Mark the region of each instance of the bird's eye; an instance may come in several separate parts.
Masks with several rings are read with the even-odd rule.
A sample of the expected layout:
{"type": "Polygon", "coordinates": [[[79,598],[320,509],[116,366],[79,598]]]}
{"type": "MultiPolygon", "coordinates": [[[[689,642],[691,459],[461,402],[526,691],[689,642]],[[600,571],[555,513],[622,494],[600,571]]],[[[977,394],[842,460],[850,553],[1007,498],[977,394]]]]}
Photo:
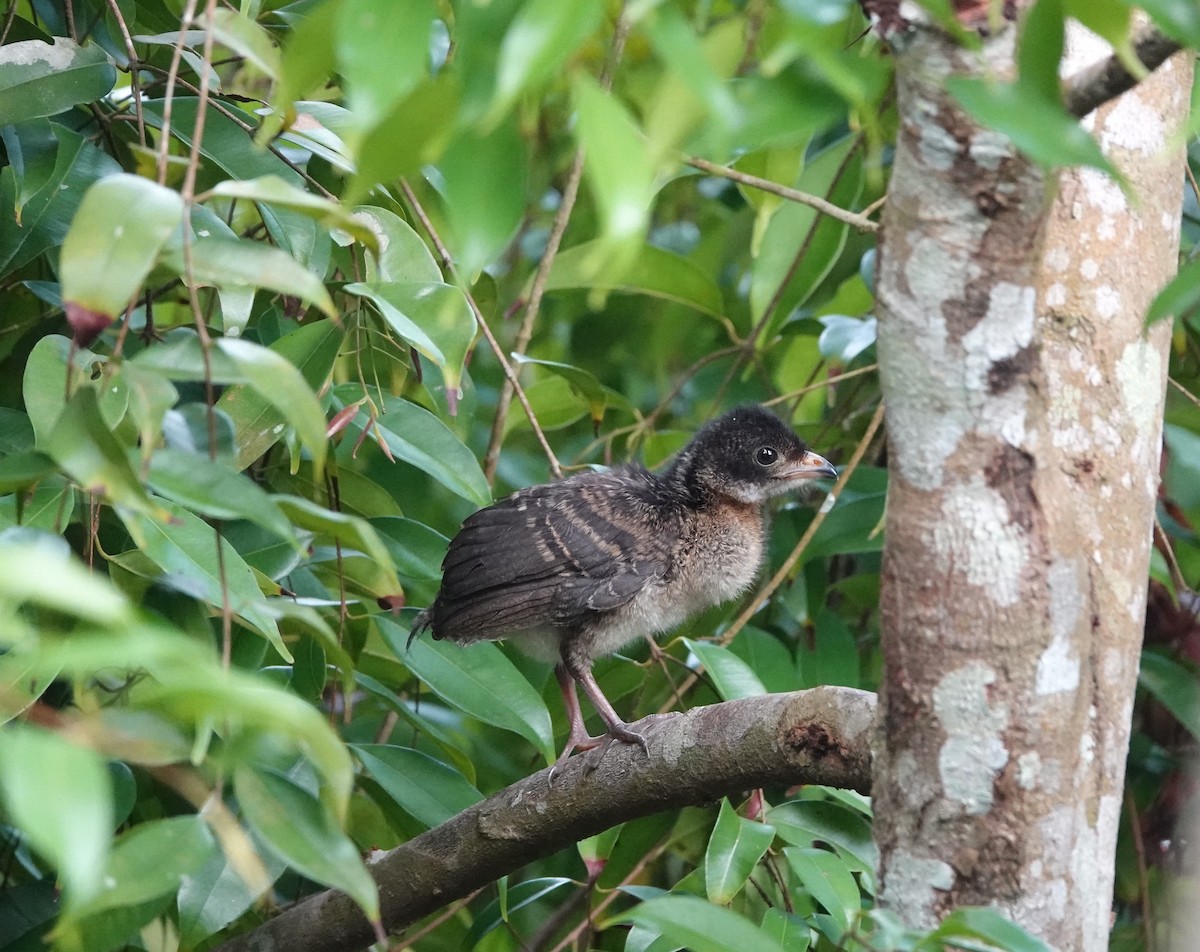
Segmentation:
{"type": "Polygon", "coordinates": [[[764,466],[768,466],[776,462],[778,455],[776,450],[768,446],[763,446],[756,451],[755,458],[758,464],[764,466]]]}

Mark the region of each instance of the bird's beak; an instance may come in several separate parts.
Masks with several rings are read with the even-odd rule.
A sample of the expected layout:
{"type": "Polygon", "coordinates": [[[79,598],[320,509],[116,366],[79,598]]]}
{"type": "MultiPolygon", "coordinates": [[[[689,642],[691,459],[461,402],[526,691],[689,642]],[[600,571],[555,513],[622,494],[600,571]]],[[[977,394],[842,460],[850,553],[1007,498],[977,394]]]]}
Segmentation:
{"type": "Polygon", "coordinates": [[[779,474],[779,478],[791,480],[799,480],[826,477],[836,479],[838,475],[836,468],[821,456],[808,450],[798,462],[779,474]]]}

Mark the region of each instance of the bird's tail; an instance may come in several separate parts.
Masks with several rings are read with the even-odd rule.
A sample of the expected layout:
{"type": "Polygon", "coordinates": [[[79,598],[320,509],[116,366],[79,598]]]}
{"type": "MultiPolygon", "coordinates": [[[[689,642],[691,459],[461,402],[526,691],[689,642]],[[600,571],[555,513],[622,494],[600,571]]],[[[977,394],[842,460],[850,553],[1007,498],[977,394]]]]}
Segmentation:
{"type": "Polygon", "coordinates": [[[432,628],[432,605],[420,611],[413,621],[408,638],[406,642],[406,651],[410,648],[413,640],[426,630],[432,628]]]}

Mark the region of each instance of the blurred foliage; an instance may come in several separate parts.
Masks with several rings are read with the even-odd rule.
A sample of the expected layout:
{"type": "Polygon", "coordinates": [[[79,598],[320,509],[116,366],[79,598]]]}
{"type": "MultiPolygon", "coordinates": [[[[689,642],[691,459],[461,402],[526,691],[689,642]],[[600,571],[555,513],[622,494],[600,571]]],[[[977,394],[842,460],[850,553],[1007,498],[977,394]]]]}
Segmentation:
{"type": "MultiPolygon", "coordinates": [[[[433,597],[447,540],[474,507],[553,472],[635,457],[657,466],[717,409],[770,400],[809,442],[838,463],[850,459],[878,407],[872,308],[874,233],[757,187],[762,178],[862,213],[885,194],[895,122],[889,59],[852,1],[372,0],[9,0],[0,43],[0,598],[0,795],[3,847],[0,946],[14,950],[205,949],[254,926],[277,904],[335,885],[374,916],[378,901],[359,855],[399,843],[546,763],[566,734],[553,677],[504,645],[404,644],[413,610],[433,597]],[[518,376],[534,420],[507,398],[505,361],[518,376]]],[[[410,930],[420,950],[588,947],[629,950],[1042,948],[987,910],[959,910],[931,935],[913,935],[875,908],[868,801],[842,791],[807,788],[632,822],[522,871],[435,924],[410,930]]],[[[652,657],[643,645],[596,668],[624,716],[824,683],[874,688],[880,669],[876,613],[886,463],[876,440],[781,591],[730,641],[734,604],[692,619],[652,657]]],[[[1170,825],[1193,789],[1181,761],[1200,722],[1193,672],[1200,656],[1195,597],[1181,581],[1200,578],[1200,319],[1200,272],[1190,266],[1154,312],[1176,317],[1160,542],[1150,617],[1152,650],[1130,763],[1128,824],[1119,859],[1117,946],[1134,949],[1163,925],[1152,916],[1176,886],[1170,825]]],[[[1048,40],[1025,50],[1020,81],[1040,107],[1004,115],[1004,129],[1048,165],[1102,160],[1049,94],[1061,47],[1048,40]]],[[[779,567],[817,515],[798,502],[777,514],[769,568],[779,567]]],[[[1014,90],[975,84],[963,96],[984,117],[1002,113],[1014,90]]],[[[1198,40],[1184,5],[1158,0],[1150,12],[1185,42],[1198,40]]],[[[1120,44],[1129,24],[1112,1],[1089,13],[1120,44]]],[[[1183,257],[1196,256],[1200,210],[1189,190],[1183,257]]],[[[1039,22],[1054,24],[1080,4],[1042,2],[1039,22]]]]}

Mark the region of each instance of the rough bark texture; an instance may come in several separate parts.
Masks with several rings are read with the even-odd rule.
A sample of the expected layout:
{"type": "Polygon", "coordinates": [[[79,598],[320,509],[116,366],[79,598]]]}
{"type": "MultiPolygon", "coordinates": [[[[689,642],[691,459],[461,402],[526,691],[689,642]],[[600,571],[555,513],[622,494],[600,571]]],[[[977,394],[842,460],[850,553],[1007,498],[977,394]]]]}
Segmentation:
{"type": "Polygon", "coordinates": [[[998,135],[975,127],[943,89],[946,76],[1011,72],[1012,29],[986,42],[982,55],[961,51],[930,30],[906,35],[897,58],[901,128],[887,207],[878,286],[880,363],[888,416],[890,480],[882,600],[885,670],[874,790],[882,899],[914,926],[930,926],[956,904],[992,904],[1062,952],[1099,952],[1107,947],[1113,856],[1142,623],[1158,463],[1168,327],[1142,333],[1144,308],[1176,268],[1183,151],[1171,148],[1167,130],[1186,112],[1189,69],[1175,62],[1086,121],[1132,183],[1136,204],[1098,172],[1070,171],[1051,182],[998,135]]]}
{"type": "MultiPolygon", "coordinates": [[[[637,746],[615,745],[589,774],[590,755],[573,757],[550,785],[547,770],[535,774],[382,856],[370,868],[379,885],[384,928],[394,932],[535,859],[544,857],[619,823],[660,811],[705,802],[765,785],[817,783],[868,791],[870,782],[870,744],[875,706],[873,694],[848,688],[825,687],[799,692],[744,699],[640,721],[649,742],[649,757],[637,746]]],[[[372,929],[356,905],[342,893],[330,891],[306,899],[254,931],[222,945],[219,952],[344,952],[366,948],[374,940],[372,929]]]]}

